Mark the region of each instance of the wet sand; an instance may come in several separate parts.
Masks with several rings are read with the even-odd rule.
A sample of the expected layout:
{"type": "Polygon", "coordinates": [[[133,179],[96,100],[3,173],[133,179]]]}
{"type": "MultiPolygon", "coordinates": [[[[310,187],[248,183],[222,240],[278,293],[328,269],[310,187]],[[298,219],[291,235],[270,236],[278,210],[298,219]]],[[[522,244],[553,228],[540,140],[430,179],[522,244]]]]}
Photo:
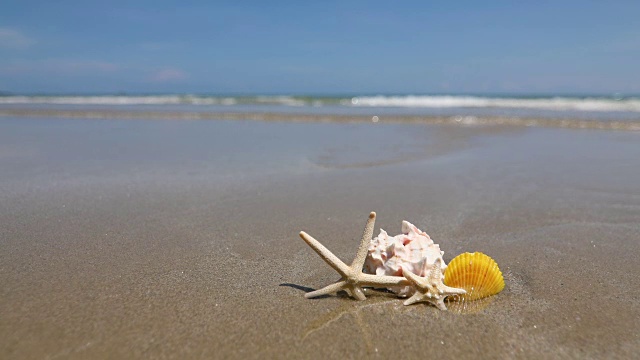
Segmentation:
{"type": "Polygon", "coordinates": [[[492,126],[473,126],[366,123],[292,123],[247,121],[93,120],[10,117],[0,117],[0,355],[5,359],[59,358],[270,358],[381,357],[423,358],[426,354],[448,358],[631,358],[640,351],[640,170],[640,133],[632,132],[492,126]],[[377,227],[398,234],[403,218],[426,230],[445,252],[445,261],[464,251],[482,251],[495,258],[505,275],[506,289],[474,313],[443,312],[424,304],[405,307],[400,300],[372,290],[366,302],[358,302],[341,295],[307,301],[303,293],[333,283],[338,277],[296,234],[305,229],[346,262],[353,258],[368,212],[378,213],[377,227]]]}
{"type": "Polygon", "coordinates": [[[372,109],[367,112],[346,113],[344,108],[334,112],[303,107],[299,109],[293,108],[266,111],[258,110],[229,108],[224,111],[218,110],[160,110],[156,108],[144,109],[113,109],[97,106],[50,108],[52,107],[38,108],[0,105],[0,117],[39,117],[93,119],[132,119],[193,120],[246,120],[288,122],[363,123],[408,124],[435,125],[457,125],[523,127],[536,127],[633,131],[640,131],[640,120],[636,117],[618,120],[593,118],[561,117],[537,117],[478,115],[468,116],[424,115],[396,112],[389,113],[390,109],[372,109]]]}

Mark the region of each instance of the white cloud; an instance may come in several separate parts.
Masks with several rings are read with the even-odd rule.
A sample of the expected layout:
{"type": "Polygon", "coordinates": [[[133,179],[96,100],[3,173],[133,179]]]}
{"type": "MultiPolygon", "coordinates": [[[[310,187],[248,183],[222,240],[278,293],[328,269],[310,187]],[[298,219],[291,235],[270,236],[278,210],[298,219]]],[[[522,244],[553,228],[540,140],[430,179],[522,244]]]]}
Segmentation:
{"type": "Polygon", "coordinates": [[[35,41],[29,37],[18,31],[14,29],[8,28],[0,28],[0,48],[23,49],[30,47],[35,41]]]}
{"type": "Polygon", "coordinates": [[[186,80],[189,76],[185,71],[175,68],[165,68],[154,71],[149,78],[152,82],[172,82],[186,80]]]}

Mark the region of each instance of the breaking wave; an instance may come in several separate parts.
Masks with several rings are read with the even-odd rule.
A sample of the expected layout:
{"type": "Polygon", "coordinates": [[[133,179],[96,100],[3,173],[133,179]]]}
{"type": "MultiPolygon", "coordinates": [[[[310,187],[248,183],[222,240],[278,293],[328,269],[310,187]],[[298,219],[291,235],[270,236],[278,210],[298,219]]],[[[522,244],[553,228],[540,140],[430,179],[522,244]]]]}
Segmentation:
{"type": "Polygon", "coordinates": [[[480,109],[514,111],[512,110],[594,113],[626,113],[635,118],[640,112],[640,97],[604,96],[582,97],[558,96],[539,97],[436,95],[413,95],[391,96],[386,95],[345,97],[273,95],[234,96],[184,95],[110,95],[90,96],[86,95],[70,96],[30,96],[0,95],[0,105],[27,105],[114,106],[134,106],[138,105],[155,106],[171,105],[204,106],[274,105],[288,107],[336,107],[345,109],[368,108],[436,109],[480,109]]]}
{"type": "Polygon", "coordinates": [[[40,104],[63,105],[111,105],[115,106],[130,105],[225,105],[248,104],[272,104],[290,106],[300,106],[305,105],[305,101],[299,100],[294,97],[288,96],[271,96],[237,97],[205,96],[185,95],[133,96],[114,96],[0,96],[0,104],[40,104]]]}
{"type": "Polygon", "coordinates": [[[592,97],[581,98],[563,97],[537,98],[521,98],[458,96],[366,96],[362,97],[353,97],[350,102],[352,106],[387,107],[441,108],[494,108],[527,109],[565,111],[611,111],[640,112],[640,98],[592,97]]]}

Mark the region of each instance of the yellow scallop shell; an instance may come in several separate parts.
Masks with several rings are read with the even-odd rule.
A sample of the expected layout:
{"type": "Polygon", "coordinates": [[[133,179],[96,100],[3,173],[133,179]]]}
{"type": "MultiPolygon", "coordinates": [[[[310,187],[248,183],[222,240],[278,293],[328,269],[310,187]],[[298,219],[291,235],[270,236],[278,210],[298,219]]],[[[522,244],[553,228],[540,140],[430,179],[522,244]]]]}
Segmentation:
{"type": "Polygon", "coordinates": [[[486,254],[478,252],[472,253],[464,253],[457,256],[450,262],[445,271],[444,278],[445,285],[456,288],[462,288],[468,292],[464,295],[460,295],[460,300],[465,301],[470,301],[480,299],[497,294],[504,289],[505,284],[503,276],[496,262],[486,254]]]}

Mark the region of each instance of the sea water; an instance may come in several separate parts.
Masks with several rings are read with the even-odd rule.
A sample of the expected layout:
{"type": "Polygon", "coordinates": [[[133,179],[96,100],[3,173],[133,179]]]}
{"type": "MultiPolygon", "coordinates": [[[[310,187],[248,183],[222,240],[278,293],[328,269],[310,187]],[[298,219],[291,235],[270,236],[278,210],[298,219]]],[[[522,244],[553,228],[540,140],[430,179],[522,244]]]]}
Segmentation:
{"type": "Polygon", "coordinates": [[[188,112],[257,112],[347,115],[370,115],[368,114],[403,116],[465,116],[578,119],[606,121],[640,121],[640,96],[616,94],[600,95],[487,95],[459,95],[441,94],[419,95],[406,94],[398,95],[381,94],[349,95],[205,95],[186,94],[122,95],[8,95],[0,95],[0,109],[14,108],[41,109],[83,109],[161,111],[188,112]]]}

